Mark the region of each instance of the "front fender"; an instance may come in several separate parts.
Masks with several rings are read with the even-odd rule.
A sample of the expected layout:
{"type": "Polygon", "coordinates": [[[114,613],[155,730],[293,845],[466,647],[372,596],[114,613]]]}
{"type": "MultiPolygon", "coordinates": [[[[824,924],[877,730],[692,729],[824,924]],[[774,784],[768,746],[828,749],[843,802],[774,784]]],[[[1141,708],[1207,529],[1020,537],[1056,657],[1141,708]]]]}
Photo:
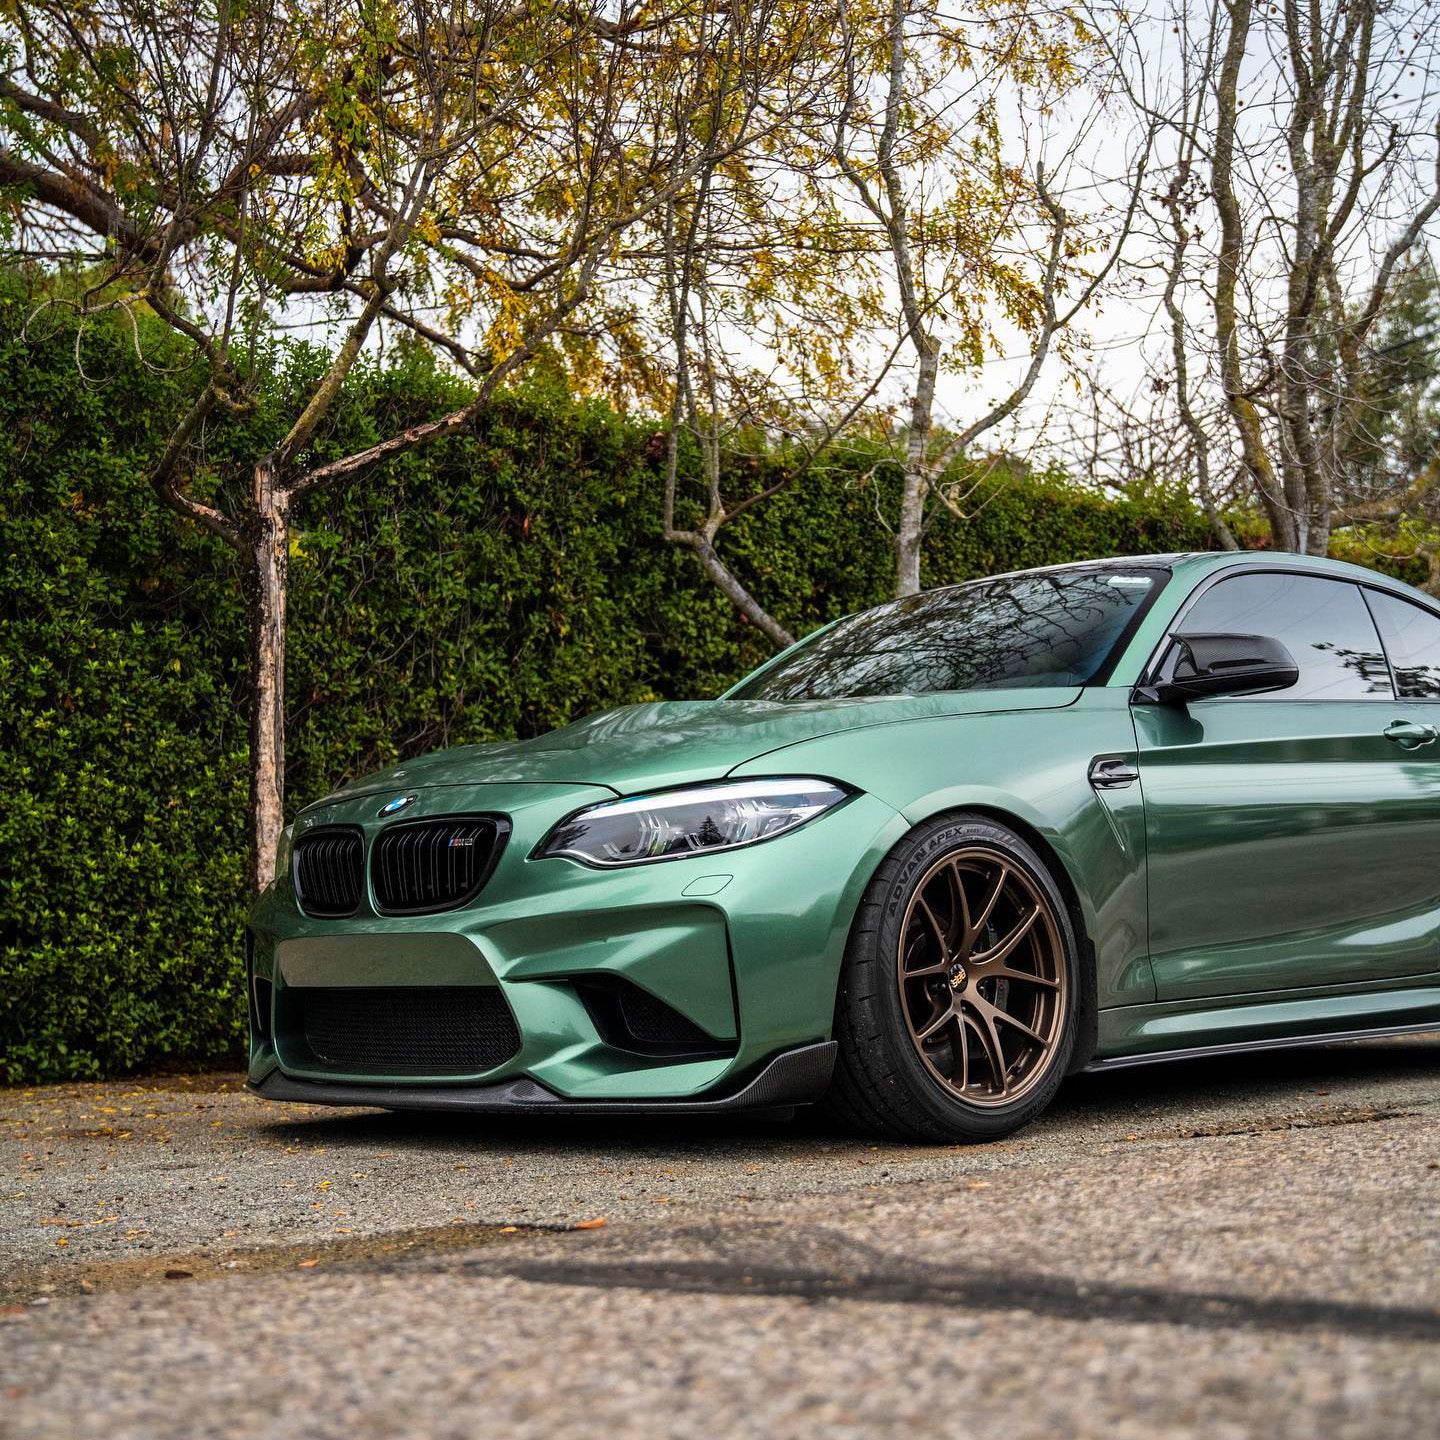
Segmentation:
{"type": "Polygon", "coordinates": [[[1044,843],[1068,880],[1096,955],[1096,999],[1099,1007],[1152,1002],[1156,993],[1149,960],[1143,804],[1140,783],[1099,793],[1088,783],[1089,765],[1098,756],[1135,757],[1135,737],[1126,690],[1095,687],[1064,708],[922,718],[804,741],[766,754],[736,768],[735,775],[818,774],[855,785],[899,812],[910,827],[953,810],[978,810],[1012,822],[1044,843]]]}

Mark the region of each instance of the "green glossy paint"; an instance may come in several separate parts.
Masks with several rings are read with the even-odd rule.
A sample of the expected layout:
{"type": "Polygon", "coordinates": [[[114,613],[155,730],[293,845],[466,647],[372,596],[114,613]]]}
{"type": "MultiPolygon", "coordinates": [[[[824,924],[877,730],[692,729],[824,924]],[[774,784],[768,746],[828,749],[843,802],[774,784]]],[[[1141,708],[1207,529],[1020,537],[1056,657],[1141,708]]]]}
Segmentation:
{"type": "Polygon", "coordinates": [[[1385,739],[1381,729],[1396,716],[1391,700],[1287,702],[1277,699],[1204,700],[1185,707],[1136,707],[1147,823],[1151,902],[1150,943],[1159,999],[1188,998],[1331,984],[1343,985],[1432,972],[1438,967],[1437,927],[1440,917],[1440,765],[1420,751],[1407,754],[1385,739]]]}
{"type": "MultiPolygon", "coordinates": [[[[255,906],[254,970],[282,995],[286,986],[498,985],[522,1032],[521,1051],[502,1067],[474,1077],[350,1076],[387,1085],[486,1082],[526,1075],[566,1098],[660,1100],[699,1095],[740,1079],[779,1051],[829,1037],[844,947],[862,894],[884,857],[915,824],[952,809],[987,811],[1022,829],[1046,852],[1074,903],[1093,980],[1095,1058],[1433,1021],[1440,1028],[1440,746],[1404,752],[1381,734],[1394,719],[1440,722],[1440,701],[1300,702],[1277,697],[1213,699],[1166,707],[1135,703],[1134,690],[1193,590],[1221,571],[1283,565],[1414,593],[1352,566],[1290,557],[1212,555],[1165,558],[1172,575],[1101,684],[792,704],[729,699],[639,706],[595,716],[530,742],[455,749],[408,762],[345,787],[298,817],[293,833],[329,823],[360,826],[369,843],[387,823],[379,807],[399,794],[417,797],[397,820],[482,812],[507,816],[513,829],[494,874],[469,906],[435,915],[380,917],[369,897],[352,919],[322,921],[301,915],[286,870],[255,906]],[[852,799],[796,830],[746,848],[609,870],[533,855],[555,825],[583,807],[619,796],[731,777],[816,776],[853,789],[852,799]],[[574,983],[595,976],[621,976],[673,1007],[716,1042],[716,1055],[676,1061],[619,1050],[603,1043],[574,983]],[[1101,756],[1137,767],[1138,782],[1097,791],[1088,772],[1101,756]]],[[[314,1079],[285,1034],[252,1043],[252,1081],[276,1069],[314,1079]]]]}

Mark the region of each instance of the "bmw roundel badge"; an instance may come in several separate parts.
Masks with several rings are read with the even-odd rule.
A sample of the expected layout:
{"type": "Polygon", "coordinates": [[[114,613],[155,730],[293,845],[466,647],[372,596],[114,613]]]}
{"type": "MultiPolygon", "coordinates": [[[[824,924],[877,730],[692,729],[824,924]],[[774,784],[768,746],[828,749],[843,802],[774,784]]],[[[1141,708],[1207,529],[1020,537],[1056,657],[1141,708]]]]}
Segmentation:
{"type": "Polygon", "coordinates": [[[413,794],[397,796],[384,805],[378,812],[378,817],[383,818],[391,815],[407,807],[414,802],[417,797],[413,794]]]}

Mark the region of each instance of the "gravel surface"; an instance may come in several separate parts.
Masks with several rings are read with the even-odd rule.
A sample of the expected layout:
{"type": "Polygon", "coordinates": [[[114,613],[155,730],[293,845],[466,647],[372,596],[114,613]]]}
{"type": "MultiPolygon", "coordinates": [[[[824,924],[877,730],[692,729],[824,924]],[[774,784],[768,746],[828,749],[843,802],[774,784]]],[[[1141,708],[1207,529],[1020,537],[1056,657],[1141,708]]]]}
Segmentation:
{"type": "Polygon", "coordinates": [[[261,1103],[229,1076],[0,1092],[0,1434],[9,1437],[442,1437],[552,1437],[564,1427],[620,1436],[1056,1436],[1355,1437],[1440,1435],[1440,1040],[1427,1037],[1078,1078],[1046,1119],[1009,1141],[977,1149],[884,1146],[837,1137],[810,1123],[430,1119],[261,1103]]]}

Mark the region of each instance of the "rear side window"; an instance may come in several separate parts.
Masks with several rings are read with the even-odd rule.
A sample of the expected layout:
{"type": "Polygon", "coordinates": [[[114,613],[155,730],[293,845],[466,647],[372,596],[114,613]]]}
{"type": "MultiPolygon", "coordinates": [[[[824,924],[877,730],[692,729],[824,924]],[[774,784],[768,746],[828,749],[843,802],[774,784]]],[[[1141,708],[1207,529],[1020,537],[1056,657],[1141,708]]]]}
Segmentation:
{"type": "Polygon", "coordinates": [[[1391,664],[1397,693],[1401,698],[1440,699],[1440,618],[1420,606],[1377,590],[1369,590],[1367,595],[1391,664]]]}
{"type": "Polygon", "coordinates": [[[1180,623],[1179,634],[1250,634],[1270,636],[1286,646],[1299,668],[1299,682],[1289,689],[1255,697],[1260,700],[1372,699],[1393,697],[1389,672],[1376,628],[1357,585],[1303,574],[1261,573],[1236,576],[1219,582],[1201,596],[1180,623]]]}

